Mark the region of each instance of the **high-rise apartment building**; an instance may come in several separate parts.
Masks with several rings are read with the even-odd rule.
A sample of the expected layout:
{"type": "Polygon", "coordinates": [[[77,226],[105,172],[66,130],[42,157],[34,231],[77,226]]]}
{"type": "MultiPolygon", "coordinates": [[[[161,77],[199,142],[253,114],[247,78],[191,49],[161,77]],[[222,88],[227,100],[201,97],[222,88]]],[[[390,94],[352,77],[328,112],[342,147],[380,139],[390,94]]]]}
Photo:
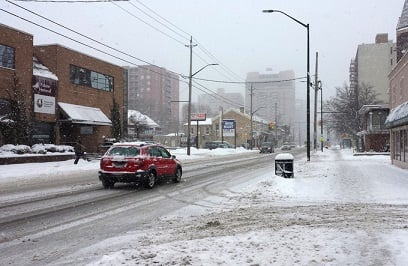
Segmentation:
{"type": "Polygon", "coordinates": [[[388,34],[377,34],[374,44],[359,44],[355,58],[350,62],[350,88],[354,90],[364,85],[372,87],[377,94],[377,100],[381,103],[389,103],[389,97],[388,92],[389,88],[388,79],[388,75],[396,63],[396,53],[395,45],[392,41],[388,40],[388,34]]]}
{"type": "Polygon", "coordinates": [[[198,105],[200,109],[200,112],[206,112],[209,117],[213,116],[218,115],[221,106],[225,110],[233,108],[238,108],[244,106],[244,98],[242,94],[237,92],[225,92],[225,89],[219,88],[215,94],[203,94],[199,96],[198,101],[198,105]]]}
{"type": "Polygon", "coordinates": [[[158,123],[161,129],[164,134],[176,132],[179,124],[179,76],[176,74],[158,66],[148,65],[141,65],[143,66],[131,67],[127,67],[128,71],[128,108],[131,110],[136,110],[148,116],[158,123]]]}
{"type": "Polygon", "coordinates": [[[267,71],[266,73],[252,72],[247,73],[246,83],[245,108],[247,113],[251,113],[251,104],[252,106],[252,113],[269,121],[274,121],[279,127],[284,125],[292,127],[294,122],[296,101],[295,90],[294,71],[290,70],[274,73],[267,71]]]}

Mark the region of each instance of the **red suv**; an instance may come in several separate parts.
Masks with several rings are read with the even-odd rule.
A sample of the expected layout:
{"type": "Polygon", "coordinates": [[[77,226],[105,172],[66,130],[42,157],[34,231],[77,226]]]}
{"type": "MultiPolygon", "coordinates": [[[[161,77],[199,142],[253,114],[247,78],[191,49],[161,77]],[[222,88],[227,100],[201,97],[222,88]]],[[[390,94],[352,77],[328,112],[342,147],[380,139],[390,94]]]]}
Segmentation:
{"type": "Polygon", "coordinates": [[[118,182],[131,183],[133,182],[142,183],[148,188],[153,188],[158,181],[167,178],[172,178],[175,183],[181,182],[182,168],[180,161],[166,149],[160,145],[154,144],[135,142],[130,143],[116,143],[110,147],[101,159],[100,163],[99,178],[104,188],[113,188],[114,184],[118,182]]]}

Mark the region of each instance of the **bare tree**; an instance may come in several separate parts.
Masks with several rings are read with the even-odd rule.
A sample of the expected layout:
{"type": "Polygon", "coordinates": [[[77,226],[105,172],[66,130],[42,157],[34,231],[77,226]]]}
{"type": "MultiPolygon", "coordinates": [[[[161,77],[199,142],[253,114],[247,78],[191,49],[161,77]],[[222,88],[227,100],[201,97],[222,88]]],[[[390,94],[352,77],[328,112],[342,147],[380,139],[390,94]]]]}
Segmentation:
{"type": "Polygon", "coordinates": [[[330,123],[329,127],[335,131],[338,135],[346,133],[352,135],[362,130],[358,112],[363,105],[377,104],[377,93],[373,89],[373,87],[363,83],[360,87],[359,85],[356,90],[351,88],[345,84],[341,87],[336,87],[336,96],[329,99],[325,104],[326,110],[330,115],[330,123]]]}

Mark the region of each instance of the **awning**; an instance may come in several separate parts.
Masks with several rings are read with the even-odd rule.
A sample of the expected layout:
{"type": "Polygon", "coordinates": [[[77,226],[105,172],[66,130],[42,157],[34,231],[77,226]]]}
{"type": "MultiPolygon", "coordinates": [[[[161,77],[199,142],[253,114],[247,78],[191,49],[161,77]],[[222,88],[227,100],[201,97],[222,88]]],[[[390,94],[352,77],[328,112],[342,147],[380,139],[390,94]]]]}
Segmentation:
{"type": "Polygon", "coordinates": [[[391,110],[387,118],[386,117],[385,125],[387,128],[391,128],[399,126],[408,124],[408,101],[391,110]]]}
{"type": "MultiPolygon", "coordinates": [[[[63,114],[67,117],[66,121],[70,121],[73,123],[79,124],[98,125],[112,125],[111,121],[99,108],[83,106],[59,102],[58,104],[63,114]]],[[[59,121],[64,121],[63,119],[59,121]]]]}

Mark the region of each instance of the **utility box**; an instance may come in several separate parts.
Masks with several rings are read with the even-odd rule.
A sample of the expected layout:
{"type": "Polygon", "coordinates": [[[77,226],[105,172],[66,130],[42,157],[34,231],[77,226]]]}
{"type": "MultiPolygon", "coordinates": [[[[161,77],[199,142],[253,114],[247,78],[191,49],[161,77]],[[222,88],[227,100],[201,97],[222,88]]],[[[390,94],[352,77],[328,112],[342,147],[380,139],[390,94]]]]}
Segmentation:
{"type": "Polygon", "coordinates": [[[294,158],[292,154],[288,153],[282,153],[275,156],[275,175],[277,175],[281,176],[285,178],[293,178],[294,176],[294,168],[293,166],[294,162],[294,158]]]}

